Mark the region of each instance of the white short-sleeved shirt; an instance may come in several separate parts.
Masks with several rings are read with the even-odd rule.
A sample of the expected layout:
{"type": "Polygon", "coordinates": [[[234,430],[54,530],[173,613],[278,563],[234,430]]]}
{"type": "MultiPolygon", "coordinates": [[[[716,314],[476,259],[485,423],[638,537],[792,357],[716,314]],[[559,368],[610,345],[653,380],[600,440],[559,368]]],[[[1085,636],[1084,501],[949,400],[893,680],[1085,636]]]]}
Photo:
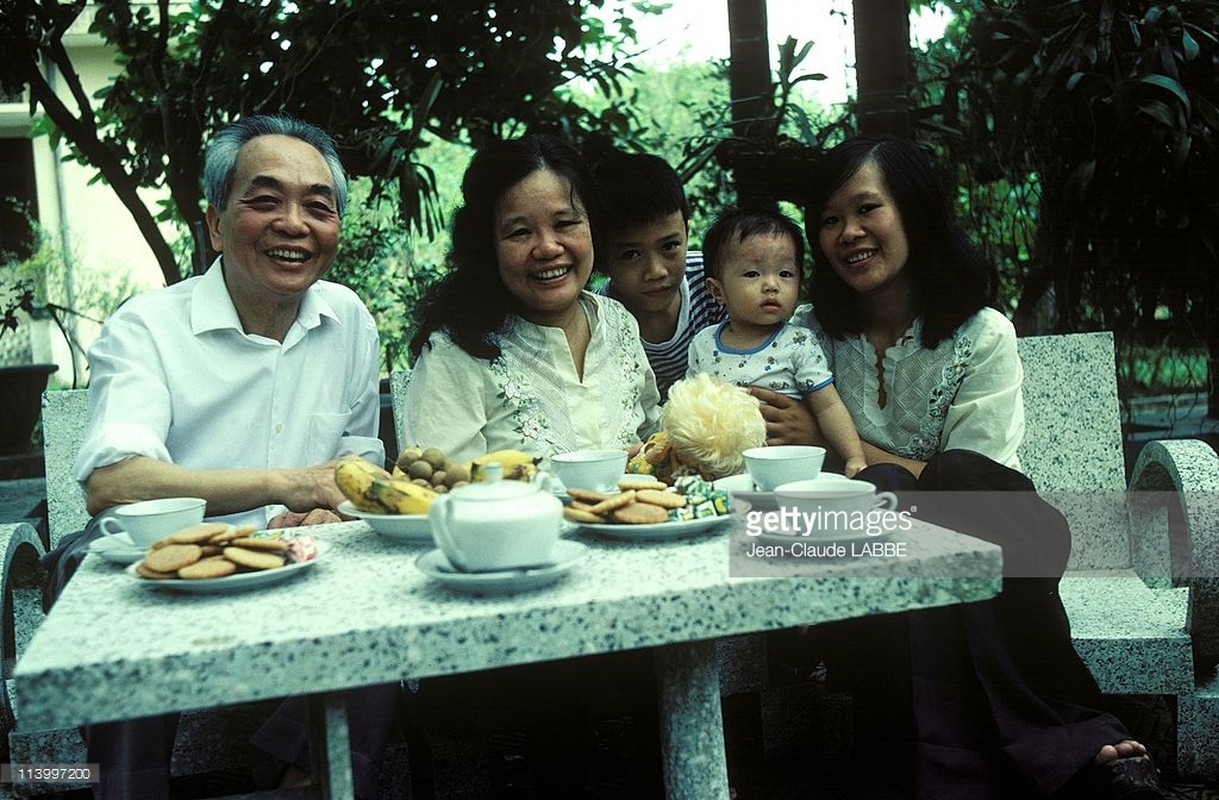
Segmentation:
{"type": "Polygon", "coordinates": [[[434,332],[411,370],[404,403],[405,442],[441,448],[454,462],[499,449],[520,449],[540,457],[581,448],[624,448],[654,433],[659,424],[658,396],[655,381],[640,343],[637,322],[619,302],[584,291],[579,299],[590,323],[591,339],[585,355],[583,379],[579,378],[563,330],[513,318],[506,330],[493,336],[502,353],[494,360],[477,358],[464,351],[443,331],[434,332]]]}
{"type": "Polygon", "coordinates": [[[794,398],[801,398],[832,383],[834,378],[828,367],[826,358],[812,332],[805,327],[786,323],[777,328],[767,340],[755,348],[744,350],[729,347],[722,342],[721,335],[728,321],[702,329],[694,338],[689,349],[688,374],[707,373],[737,386],[761,386],[794,398]]]}
{"type": "MultiPolygon", "coordinates": [[[[724,319],[726,313],[724,307],[717,303],[706,285],[703,257],[700,251],[687,251],[685,271],[679,289],[681,299],[676,327],[672,336],[667,341],[657,342],[643,341],[644,349],[655,376],[662,400],[667,397],[669,387],[686,374],[690,344],[696,333],[706,326],[713,325],[724,319]]],[[[612,297],[612,281],[608,281],[600,288],[599,293],[612,297]]]]}
{"type": "Polygon", "coordinates": [[[926,462],[935,453],[951,449],[969,449],[1018,470],[1017,450],[1023,438],[1025,426],[1022,393],[1023,370],[1017,351],[1014,326],[1005,316],[990,307],[979,310],[932,350],[921,346],[922,319],[918,318],[903,337],[885,352],[883,359],[886,405],[880,408],[876,351],[863,334],[848,334],[840,341],[822,332],[810,304],[797,308],[792,320],[814,330],[836,376],[836,387],[854,422],[861,439],[900,456],[926,462]]]}
{"type": "MultiPolygon", "coordinates": [[[[379,342],[374,320],[358,297],[346,287],[320,280],[303,294],[297,318],[282,342],[244,332],[226,286],[219,258],[204,275],[131,298],[108,320],[90,351],[89,422],[74,469],[82,484],[95,469],[139,454],[192,469],[295,468],[318,464],[349,452],[381,464],[385,450],[379,438],[379,342]]],[[[264,525],[284,507],[270,506],[221,518],[231,523],[264,525]]]]}

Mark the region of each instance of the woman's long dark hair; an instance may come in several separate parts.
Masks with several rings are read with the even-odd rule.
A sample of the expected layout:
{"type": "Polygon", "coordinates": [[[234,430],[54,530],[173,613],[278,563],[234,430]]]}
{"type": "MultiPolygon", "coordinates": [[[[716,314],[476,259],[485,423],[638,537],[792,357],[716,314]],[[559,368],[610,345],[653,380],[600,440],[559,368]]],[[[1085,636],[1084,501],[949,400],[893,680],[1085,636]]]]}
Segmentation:
{"type": "Polygon", "coordinates": [[[492,142],[474,154],[462,182],[463,206],[455,212],[452,224],[452,243],[447,259],[449,272],[423,295],[414,311],[419,326],[409,345],[413,357],[418,357],[432,332],[446,330],[457,345],[474,357],[491,360],[501,355],[490,335],[504,328],[510,316],[519,312],[519,304],[500,279],[493,232],[496,205],[506,192],[534,172],[547,169],[560,175],[569,182],[574,197],[593,223],[594,212],[591,204],[596,200],[591,174],[578,151],[558,138],[544,134],[530,134],[518,139],[492,142]]]}
{"type": "Polygon", "coordinates": [[[876,163],[896,204],[909,245],[909,257],[904,270],[911,278],[916,315],[923,317],[922,345],[931,349],[950,336],[967,319],[982,308],[994,304],[997,285],[996,271],[967,237],[954,212],[949,197],[935,173],[927,152],[914,142],[898,138],[856,136],[829,150],[818,163],[806,210],[806,232],[812,248],[814,264],[809,295],[824,331],[837,338],[861,331],[864,322],[858,296],[835,271],[820,246],[819,233],[822,210],[830,197],[866,163],[876,163]]]}

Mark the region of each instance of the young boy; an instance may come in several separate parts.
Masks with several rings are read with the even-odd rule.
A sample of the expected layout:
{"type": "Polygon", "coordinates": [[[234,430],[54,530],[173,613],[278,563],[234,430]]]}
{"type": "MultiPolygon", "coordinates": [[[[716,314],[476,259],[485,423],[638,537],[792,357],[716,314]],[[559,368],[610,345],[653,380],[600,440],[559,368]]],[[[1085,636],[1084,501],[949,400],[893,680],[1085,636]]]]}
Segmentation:
{"type": "Polygon", "coordinates": [[[687,252],[689,207],[679,176],[663,159],[652,155],[613,153],[596,166],[603,212],[596,238],[595,268],[610,278],[600,291],[622,303],[638,321],[644,348],[656,378],[662,401],[667,398],[669,386],[685,374],[689,344],[696,332],[723,319],[723,311],[706,288],[701,253],[687,252]]]}
{"type": "Polygon", "coordinates": [[[727,310],[727,320],[699,331],[690,345],[688,374],[705,372],[739,386],[759,385],[796,398],[804,397],[828,443],[845,460],[844,473],[849,477],[866,466],[862,445],[852,421],[833,384],[833,378],[822,350],[811,330],[788,323],[796,304],[804,252],[802,235],[797,225],[782,214],[765,212],[749,213],[733,210],[720,215],[703,240],[709,292],[727,310]]]}

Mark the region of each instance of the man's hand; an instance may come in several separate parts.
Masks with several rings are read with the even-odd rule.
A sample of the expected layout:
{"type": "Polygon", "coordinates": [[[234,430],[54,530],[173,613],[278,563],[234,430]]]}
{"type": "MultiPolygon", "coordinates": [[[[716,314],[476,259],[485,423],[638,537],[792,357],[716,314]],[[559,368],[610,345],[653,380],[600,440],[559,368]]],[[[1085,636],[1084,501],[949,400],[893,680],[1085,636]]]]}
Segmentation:
{"type": "Polygon", "coordinates": [[[290,511],[282,513],[271,519],[268,525],[268,529],[277,529],[293,527],[301,527],[341,522],[343,521],[336,512],[330,509],[322,508],[316,508],[306,512],[296,512],[290,511]]]}
{"type": "Polygon", "coordinates": [[[768,445],[796,444],[826,446],[824,439],[810,410],[805,403],[769,389],[757,386],[750,386],[747,391],[761,401],[760,410],[766,423],[768,445]]]}
{"type": "Polygon", "coordinates": [[[304,468],[283,470],[281,477],[282,485],[281,496],[276,499],[292,511],[307,513],[317,509],[335,509],[345,498],[335,482],[335,472],[338,459],[304,468]]]}

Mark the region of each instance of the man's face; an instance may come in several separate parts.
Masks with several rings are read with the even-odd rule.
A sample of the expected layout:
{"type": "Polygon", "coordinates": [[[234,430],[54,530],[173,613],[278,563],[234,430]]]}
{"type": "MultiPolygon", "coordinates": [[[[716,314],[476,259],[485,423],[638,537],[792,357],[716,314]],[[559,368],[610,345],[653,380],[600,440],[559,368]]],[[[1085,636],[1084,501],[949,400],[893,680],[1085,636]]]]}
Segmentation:
{"type": "Polygon", "coordinates": [[[240,314],[257,313],[257,309],[296,299],[325,273],[336,252],[340,229],[332,174],[320,152],[302,140],[282,135],[266,135],[249,140],[239,151],[232,187],[223,209],[208,206],[207,217],[212,246],[224,254],[225,280],[240,314]]]}
{"type": "Polygon", "coordinates": [[[636,315],[676,311],[680,304],[679,291],[685,268],[687,249],[687,223],[678,210],[645,226],[616,233],[598,252],[599,268],[612,279],[610,293],[636,315]]]}

